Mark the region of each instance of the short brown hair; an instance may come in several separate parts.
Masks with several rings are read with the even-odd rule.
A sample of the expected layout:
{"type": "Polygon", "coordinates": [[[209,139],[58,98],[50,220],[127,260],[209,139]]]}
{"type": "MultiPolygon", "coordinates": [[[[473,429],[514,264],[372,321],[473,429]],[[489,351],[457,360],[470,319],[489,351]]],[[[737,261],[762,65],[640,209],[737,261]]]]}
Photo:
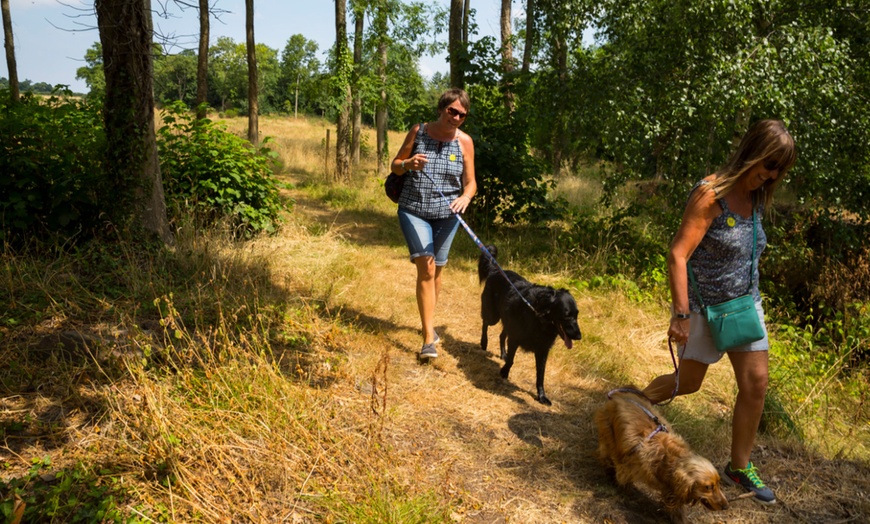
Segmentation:
{"type": "Polygon", "coordinates": [[[458,100],[467,112],[470,108],[470,98],[465,90],[458,88],[450,88],[443,93],[440,98],[437,107],[439,113],[458,100]]]}

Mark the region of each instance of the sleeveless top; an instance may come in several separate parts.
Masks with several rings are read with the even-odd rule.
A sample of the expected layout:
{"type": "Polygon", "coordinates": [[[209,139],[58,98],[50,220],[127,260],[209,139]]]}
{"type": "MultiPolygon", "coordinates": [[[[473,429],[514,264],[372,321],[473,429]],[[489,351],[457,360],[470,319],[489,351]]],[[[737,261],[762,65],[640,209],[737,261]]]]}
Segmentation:
{"type": "Polygon", "coordinates": [[[462,193],[462,175],[464,168],[464,161],[458,138],[448,142],[442,142],[429,136],[426,124],[420,124],[411,154],[424,153],[428,161],[425,168],[425,174],[419,171],[409,171],[404,175],[405,181],[398,203],[399,207],[421,218],[428,219],[440,219],[452,216],[449,204],[462,193]],[[438,189],[443,193],[446,199],[441,196],[438,189]]]}
{"type": "MultiPolygon", "coordinates": [[[[751,286],[750,290],[750,260],[752,253],[753,230],[752,217],[746,218],[730,210],[725,200],[717,196],[717,200],[723,211],[713,222],[690,258],[691,265],[705,305],[714,305],[751,292],[756,303],[760,302],[758,261],[767,244],[767,240],[761,221],[763,206],[757,204],[753,210],[756,218],[757,244],[751,286]]],[[[688,292],[690,309],[695,312],[700,311],[701,305],[690,282],[688,292]]],[[[692,192],[702,185],[708,185],[707,181],[701,180],[692,188],[692,192]]]]}

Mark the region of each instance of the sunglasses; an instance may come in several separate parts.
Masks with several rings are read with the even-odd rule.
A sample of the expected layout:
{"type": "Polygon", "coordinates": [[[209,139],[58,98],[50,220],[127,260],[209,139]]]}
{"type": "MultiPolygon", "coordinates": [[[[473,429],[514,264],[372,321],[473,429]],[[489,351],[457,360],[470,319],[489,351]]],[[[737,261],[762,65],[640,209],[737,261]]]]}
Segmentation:
{"type": "Polygon", "coordinates": [[[447,111],[451,116],[458,117],[461,119],[465,119],[467,115],[467,113],[459,111],[453,107],[446,107],[447,111]]]}
{"type": "Polygon", "coordinates": [[[765,170],[771,171],[775,170],[779,171],[783,169],[778,160],[769,159],[764,161],[763,166],[765,170]]]}

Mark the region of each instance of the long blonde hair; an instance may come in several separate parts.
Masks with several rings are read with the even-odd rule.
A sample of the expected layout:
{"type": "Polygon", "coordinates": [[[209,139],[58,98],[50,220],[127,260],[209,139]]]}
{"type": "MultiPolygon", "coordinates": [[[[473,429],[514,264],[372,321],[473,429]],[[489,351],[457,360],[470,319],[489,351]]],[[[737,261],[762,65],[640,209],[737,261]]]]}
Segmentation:
{"type": "Polygon", "coordinates": [[[716,178],[709,186],[720,199],[730,192],[734,186],[748,171],[762,161],[774,160],[781,170],[775,179],[769,179],[759,188],[753,192],[753,201],[763,203],[765,209],[769,209],[775,189],[784,178],[796,161],[797,155],[794,140],[781,120],[766,119],[755,122],[743,136],[737,148],[731,155],[727,162],[717,171],[716,178]]]}

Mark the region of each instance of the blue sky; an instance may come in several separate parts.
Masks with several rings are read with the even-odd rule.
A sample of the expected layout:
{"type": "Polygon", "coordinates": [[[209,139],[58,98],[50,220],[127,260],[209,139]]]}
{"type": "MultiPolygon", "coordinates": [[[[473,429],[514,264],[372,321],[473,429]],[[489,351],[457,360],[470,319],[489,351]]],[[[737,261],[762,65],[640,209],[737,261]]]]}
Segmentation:
{"type": "MultiPolygon", "coordinates": [[[[75,71],[84,65],[83,58],[87,49],[99,40],[92,0],[10,0],[10,7],[19,80],[70,85],[73,91],[84,92],[88,89],[83,82],[75,79],[75,71]]],[[[321,53],[329,49],[335,40],[334,0],[255,0],[255,40],[281,52],[291,34],[299,34],[317,42],[321,53]]],[[[230,12],[222,15],[220,21],[212,20],[210,40],[212,44],[221,36],[227,36],[238,42],[245,42],[244,0],[217,0],[217,7],[230,12]]],[[[196,34],[198,30],[197,11],[190,9],[180,13],[174,6],[176,18],[169,20],[154,17],[155,30],[167,34],[176,34],[187,47],[196,49],[196,34]]],[[[476,10],[480,36],[498,34],[500,0],[473,0],[470,5],[476,10]]],[[[448,69],[443,55],[421,59],[421,72],[428,76],[437,71],[446,73],[448,69]]],[[[0,76],[9,78],[6,62],[3,57],[0,76]]],[[[522,3],[515,0],[513,8],[515,17],[519,14],[522,3]]],[[[152,0],[152,9],[159,9],[164,0],[152,0]]],[[[450,0],[431,0],[447,7],[450,0]]]]}

